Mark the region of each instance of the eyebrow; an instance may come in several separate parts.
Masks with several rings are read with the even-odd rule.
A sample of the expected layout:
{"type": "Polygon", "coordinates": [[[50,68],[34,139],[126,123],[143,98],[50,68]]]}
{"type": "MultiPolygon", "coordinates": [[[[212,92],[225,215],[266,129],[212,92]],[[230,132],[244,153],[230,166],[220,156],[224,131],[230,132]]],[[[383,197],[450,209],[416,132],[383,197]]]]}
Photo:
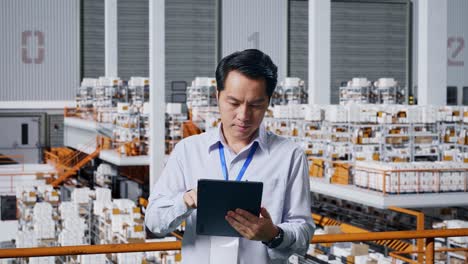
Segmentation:
{"type": "MultiPolygon", "coordinates": [[[[260,103],[265,101],[265,98],[261,98],[254,100],[248,103],[251,104],[260,103]]],[[[239,102],[241,101],[237,99],[236,98],[231,96],[227,96],[227,99],[232,101],[239,102]]]]}
{"type": "Polygon", "coordinates": [[[231,96],[227,96],[227,99],[232,101],[239,102],[241,101],[237,99],[236,98],[231,96]]]}

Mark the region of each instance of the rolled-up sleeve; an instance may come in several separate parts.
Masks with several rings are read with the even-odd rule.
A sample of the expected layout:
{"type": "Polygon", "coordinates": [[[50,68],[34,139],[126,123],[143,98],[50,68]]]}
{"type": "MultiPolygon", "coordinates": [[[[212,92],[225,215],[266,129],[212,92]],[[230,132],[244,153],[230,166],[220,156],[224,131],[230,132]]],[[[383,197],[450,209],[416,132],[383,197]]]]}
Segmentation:
{"type": "Polygon", "coordinates": [[[172,152],[159,179],[154,186],[149,198],[149,203],[145,215],[145,224],[151,232],[155,233],[156,235],[163,236],[173,231],[189,216],[194,209],[187,208],[182,197],[187,190],[184,178],[183,166],[180,161],[180,157],[183,153],[183,144],[179,143],[172,152]]]}
{"type": "Polygon", "coordinates": [[[282,223],[277,225],[284,231],[284,238],[282,243],[277,247],[273,249],[268,248],[268,254],[271,259],[286,259],[291,255],[295,253],[301,255],[305,255],[307,251],[314,232],[315,228],[311,215],[310,188],[309,183],[308,162],[303,151],[299,149],[295,149],[292,159],[293,161],[289,171],[285,201],[282,218],[282,223]]]}

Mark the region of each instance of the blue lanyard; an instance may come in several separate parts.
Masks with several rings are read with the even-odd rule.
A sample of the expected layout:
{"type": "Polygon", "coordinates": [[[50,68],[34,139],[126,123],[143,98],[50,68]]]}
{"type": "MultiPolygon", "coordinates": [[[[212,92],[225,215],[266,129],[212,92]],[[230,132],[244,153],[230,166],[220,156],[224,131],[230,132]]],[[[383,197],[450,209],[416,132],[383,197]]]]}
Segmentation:
{"type": "MultiPolygon", "coordinates": [[[[258,145],[258,142],[254,142],[254,143],[250,150],[246,160],[243,165],[236,179],[236,181],[241,181],[242,178],[245,172],[249,165],[252,160],[258,145]]],[[[224,148],[221,142],[219,142],[218,147],[220,156],[220,160],[222,168],[223,175],[226,181],[230,180],[229,179],[228,177],[228,173],[224,152],[224,148]]]]}

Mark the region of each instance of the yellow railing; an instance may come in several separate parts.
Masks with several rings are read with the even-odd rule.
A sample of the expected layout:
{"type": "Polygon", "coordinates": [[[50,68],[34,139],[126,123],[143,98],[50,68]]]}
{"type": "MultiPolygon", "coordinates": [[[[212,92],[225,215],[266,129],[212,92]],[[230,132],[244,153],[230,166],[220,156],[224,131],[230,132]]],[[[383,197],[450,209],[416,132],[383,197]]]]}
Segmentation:
{"type": "MultiPolygon", "coordinates": [[[[136,252],[156,251],[177,250],[181,250],[181,241],[174,242],[157,242],[145,243],[123,244],[95,245],[74,246],[52,247],[30,248],[0,249],[0,258],[11,258],[72,255],[95,254],[113,253],[136,252]]],[[[468,236],[468,228],[462,229],[428,230],[412,231],[403,231],[383,232],[363,233],[320,235],[314,236],[310,243],[360,242],[364,241],[389,240],[402,239],[425,239],[425,263],[430,264],[434,263],[434,251],[435,253],[434,239],[437,238],[464,236],[468,236]]],[[[412,251],[394,252],[400,254],[407,254],[421,252],[418,250],[412,251]]],[[[401,257],[413,263],[414,261],[401,257]]],[[[458,249],[462,251],[467,249],[458,249]]]]}

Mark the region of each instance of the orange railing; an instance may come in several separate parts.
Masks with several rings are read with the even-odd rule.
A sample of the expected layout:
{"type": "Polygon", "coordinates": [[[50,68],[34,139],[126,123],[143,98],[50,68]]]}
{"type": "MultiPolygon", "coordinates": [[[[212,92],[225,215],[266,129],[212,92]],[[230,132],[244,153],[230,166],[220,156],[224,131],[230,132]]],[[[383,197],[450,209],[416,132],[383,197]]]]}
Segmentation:
{"type": "MultiPolygon", "coordinates": [[[[341,222],[331,218],[313,213],[312,217],[317,226],[339,226],[340,231],[344,233],[372,233],[365,229],[349,224],[341,222]]],[[[411,244],[401,240],[384,240],[380,241],[371,241],[380,246],[387,248],[391,250],[400,251],[405,251],[411,248],[411,244]]]]}
{"type": "MultiPolygon", "coordinates": [[[[398,212],[414,216],[416,217],[417,225],[416,227],[418,231],[423,230],[425,229],[424,218],[424,213],[403,208],[396,207],[394,206],[390,206],[389,209],[398,212]]],[[[424,246],[424,242],[423,239],[418,239],[416,243],[417,243],[417,247],[418,251],[423,251],[424,246]]],[[[418,253],[418,262],[422,262],[424,256],[420,253],[418,253]]]]}
{"type": "Polygon", "coordinates": [[[56,168],[57,172],[57,178],[53,180],[51,184],[56,187],[65,180],[69,177],[73,175],[84,165],[99,154],[100,149],[99,146],[99,141],[93,137],[90,141],[86,142],[78,151],[72,151],[67,154],[69,155],[60,156],[55,154],[51,152],[46,152],[45,155],[46,160],[52,164],[56,168]],[[89,152],[92,151],[89,155],[85,152],[89,152]]]}
{"type": "Polygon", "coordinates": [[[70,168],[74,165],[76,164],[82,159],[81,156],[86,155],[87,152],[92,152],[96,149],[97,145],[96,140],[94,137],[82,145],[78,150],[74,152],[62,159],[58,165],[60,167],[66,168],[70,168]]]}
{"type": "MultiPolygon", "coordinates": [[[[122,244],[95,245],[75,246],[51,247],[30,248],[0,249],[0,258],[11,258],[29,257],[52,256],[76,255],[89,254],[119,253],[128,252],[164,251],[171,250],[181,250],[181,241],[174,242],[161,242],[122,244]]],[[[315,235],[311,241],[312,244],[323,243],[352,242],[384,240],[415,239],[425,239],[425,263],[430,264],[434,263],[434,254],[435,250],[434,239],[438,238],[462,236],[468,236],[468,228],[462,229],[428,230],[416,231],[402,231],[346,234],[320,235],[315,235]]],[[[422,252],[418,250],[412,250],[410,251],[397,252],[393,255],[422,252]]],[[[402,257],[413,264],[415,261],[402,257]]],[[[459,251],[466,251],[466,249],[456,249],[459,251]]],[[[440,249],[437,251],[442,251],[445,249],[440,249]]]]}

